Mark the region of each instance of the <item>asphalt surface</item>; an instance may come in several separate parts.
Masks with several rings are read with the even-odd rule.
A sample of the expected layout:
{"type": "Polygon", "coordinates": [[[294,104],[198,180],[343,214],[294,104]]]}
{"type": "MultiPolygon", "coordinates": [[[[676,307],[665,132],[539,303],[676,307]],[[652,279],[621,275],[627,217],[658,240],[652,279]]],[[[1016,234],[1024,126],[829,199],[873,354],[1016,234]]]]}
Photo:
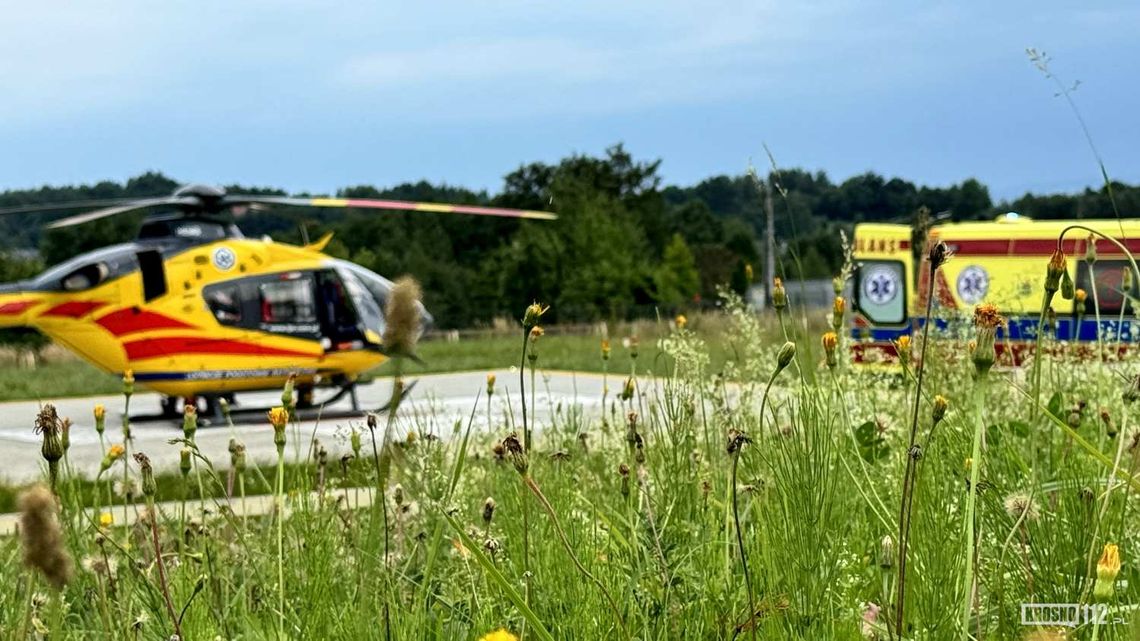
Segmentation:
{"type": "MultiPolygon", "coordinates": [[[[488,431],[485,390],[487,371],[420,376],[399,410],[397,432],[401,438],[410,427],[446,437],[452,433],[457,422],[465,425],[479,397],[473,425],[476,431],[488,431]]],[[[265,409],[280,403],[280,392],[246,393],[238,396],[233,429],[223,423],[200,428],[195,437],[201,451],[222,469],[229,466],[228,443],[233,436],[245,444],[249,462],[272,462],[277,459],[272,430],[265,419],[265,409]]],[[[71,418],[69,461],[75,472],[92,478],[96,473],[104,453],[95,429],[92,410],[98,402],[106,406],[106,444],[121,442],[122,395],[43,400],[55,404],[60,416],[71,418]]],[[[0,402],[0,482],[24,483],[41,477],[45,466],[40,454],[40,437],[34,433],[33,426],[41,401],[0,402]]],[[[310,438],[315,434],[334,460],[349,449],[350,426],[364,426],[364,412],[353,412],[347,396],[332,405],[301,413],[301,425],[289,429],[286,455],[291,459],[308,457],[310,438]]],[[[159,470],[177,469],[180,445],[167,442],[182,437],[181,420],[158,419],[159,395],[145,392],[135,394],[131,399],[132,435],[131,451],[144,451],[159,470]]],[[[579,405],[584,413],[596,413],[600,410],[603,381],[599,374],[566,372],[538,373],[536,411],[540,420],[559,408],[565,411],[579,405]]],[[[508,397],[513,403],[513,412],[518,413],[519,385],[518,370],[497,370],[491,417],[498,432],[505,423],[508,397]]],[[[357,388],[361,411],[385,406],[391,395],[391,379],[383,379],[357,388]]],[[[622,384],[616,379],[610,381],[611,389],[622,384]]]]}

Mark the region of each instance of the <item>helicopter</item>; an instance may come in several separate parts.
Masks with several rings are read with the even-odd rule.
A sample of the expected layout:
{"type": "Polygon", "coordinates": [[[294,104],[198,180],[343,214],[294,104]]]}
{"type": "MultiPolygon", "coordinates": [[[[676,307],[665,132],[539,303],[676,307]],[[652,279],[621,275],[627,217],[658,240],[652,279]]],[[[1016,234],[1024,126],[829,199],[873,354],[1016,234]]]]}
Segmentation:
{"type": "MultiPolygon", "coordinates": [[[[0,285],[0,327],[32,327],[104,371],[121,375],[130,371],[138,384],[161,394],[162,417],[177,417],[181,405],[193,404],[208,416],[221,417],[222,400],[232,404],[237,392],[278,389],[294,376],[298,409],[328,404],[349,394],[354,412],[359,410],[355,388],[362,375],[388,359],[383,346],[384,310],[393,282],[357,264],[322,253],[333,234],[299,246],[245,237],[235,222],[249,211],[277,206],[390,210],[553,220],[557,215],[542,211],[378,199],[294,197],[230,194],[220,187],[190,183],[166,197],[105,201],[83,201],[2,209],[0,215],[68,209],[86,211],[49,223],[47,229],[68,227],[139,210],[157,210],[143,220],[135,240],[78,255],[27,280],[0,285]],[[326,399],[315,398],[317,389],[331,391],[326,399]]],[[[432,316],[420,305],[420,333],[432,325],[432,316]]]]}

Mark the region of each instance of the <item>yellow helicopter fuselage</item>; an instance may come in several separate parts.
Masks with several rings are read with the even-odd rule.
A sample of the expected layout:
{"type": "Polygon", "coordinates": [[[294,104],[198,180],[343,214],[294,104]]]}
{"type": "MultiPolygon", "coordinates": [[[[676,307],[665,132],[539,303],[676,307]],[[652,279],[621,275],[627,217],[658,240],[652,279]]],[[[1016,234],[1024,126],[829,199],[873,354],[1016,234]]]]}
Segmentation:
{"type": "MultiPolygon", "coordinates": [[[[317,313],[332,304],[315,292],[321,285],[334,292],[336,283],[319,276],[347,266],[364,273],[362,269],[320,252],[327,240],[302,247],[262,240],[226,238],[149,255],[145,245],[122,246],[139,250],[134,270],[100,263],[97,257],[73,264],[79,275],[55,267],[31,282],[38,286],[0,293],[0,326],[31,326],[103,370],[118,374],[131,370],[139,384],[174,398],[226,394],[239,391],[279,388],[292,373],[300,386],[345,385],[386,360],[378,348],[382,326],[359,324],[354,340],[339,341],[327,334],[328,320],[317,313]]],[[[342,299],[349,300],[342,284],[342,299]]]]}

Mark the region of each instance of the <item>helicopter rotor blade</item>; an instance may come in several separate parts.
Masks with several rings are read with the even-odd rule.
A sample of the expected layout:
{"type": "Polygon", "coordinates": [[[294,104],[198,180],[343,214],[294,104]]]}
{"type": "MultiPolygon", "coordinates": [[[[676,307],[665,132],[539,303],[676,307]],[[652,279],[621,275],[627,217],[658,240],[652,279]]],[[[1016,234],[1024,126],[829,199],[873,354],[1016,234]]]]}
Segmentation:
{"type": "Polygon", "coordinates": [[[128,203],[137,200],[133,198],[119,198],[115,199],[102,199],[67,201],[54,203],[24,205],[0,208],[0,215],[57,211],[62,211],[72,209],[83,209],[93,207],[106,207],[128,203]]]}
{"type": "Polygon", "coordinates": [[[166,196],[166,197],[133,200],[124,204],[95,210],[57,220],[45,226],[49,229],[56,229],[68,227],[93,221],[124,213],[155,206],[168,205],[191,205],[198,202],[193,198],[182,198],[166,196]]]}
{"type": "Polygon", "coordinates": [[[226,203],[239,204],[248,203],[303,207],[379,209],[384,210],[448,213],[543,220],[556,220],[558,215],[549,212],[492,207],[380,199],[340,198],[303,198],[243,195],[226,196],[226,203]]]}

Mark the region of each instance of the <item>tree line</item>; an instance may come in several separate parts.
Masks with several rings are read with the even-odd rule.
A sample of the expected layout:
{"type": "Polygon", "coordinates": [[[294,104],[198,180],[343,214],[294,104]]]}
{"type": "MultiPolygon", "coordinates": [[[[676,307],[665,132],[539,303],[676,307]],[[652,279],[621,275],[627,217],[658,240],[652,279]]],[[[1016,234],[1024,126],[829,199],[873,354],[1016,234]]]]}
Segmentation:
{"type": "MultiPolygon", "coordinates": [[[[507,174],[497,194],[419,181],[385,188],[363,185],[344,188],[335,195],[491,205],[555,211],[560,219],[550,222],[399,212],[281,208],[247,214],[239,223],[248,237],[269,236],[292,243],[330,231],[336,234],[327,251],[390,277],[411,273],[423,283],[426,303],[441,327],[470,327],[517,314],[520,304],[536,299],[551,304],[554,321],[583,321],[674,313],[716,301],[719,286],[742,293],[762,275],[765,224],[764,189],[773,193],[778,273],[788,279],[830,277],[842,266],[841,232],[862,221],[913,223],[920,211],[954,220],[985,219],[1011,210],[1036,218],[1112,217],[1113,211],[1104,189],[1068,194],[1027,194],[1010,202],[994,203],[985,184],[973,178],[945,187],[926,186],[869,172],[835,183],[824,173],[791,168],[760,175],[715,176],[689,186],[662,185],[659,160],[637,159],[620,144],[599,155],[574,154],[556,163],[528,163],[507,174]]],[[[132,239],[143,214],[124,215],[62,230],[42,231],[42,225],[69,212],[0,216],[6,252],[0,263],[0,275],[15,278],[91,249],[132,239]],[[37,247],[38,260],[10,250],[37,247]]],[[[179,186],[174,179],[152,171],[124,182],[1,192],[0,207],[102,198],[163,196],[179,186]]],[[[1140,187],[1114,183],[1112,192],[1123,216],[1140,211],[1140,187]]],[[[229,191],[284,195],[281,189],[230,185],[229,191]]]]}

